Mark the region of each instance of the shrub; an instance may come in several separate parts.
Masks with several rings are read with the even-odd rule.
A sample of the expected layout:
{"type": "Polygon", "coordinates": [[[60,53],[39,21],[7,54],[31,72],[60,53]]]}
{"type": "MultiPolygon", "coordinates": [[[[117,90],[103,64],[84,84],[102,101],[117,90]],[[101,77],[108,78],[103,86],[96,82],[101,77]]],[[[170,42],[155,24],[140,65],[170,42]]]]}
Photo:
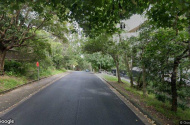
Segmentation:
{"type": "Polygon", "coordinates": [[[160,94],[159,93],[155,94],[156,99],[157,99],[162,102],[165,102],[166,100],[166,96],[164,94],[160,94]]]}
{"type": "Polygon", "coordinates": [[[26,71],[25,68],[22,67],[22,63],[17,61],[11,60],[12,61],[8,60],[5,60],[5,64],[4,68],[6,73],[8,74],[6,75],[16,75],[17,76],[18,75],[25,74],[26,71]]]}
{"type": "Polygon", "coordinates": [[[186,104],[187,103],[178,103],[178,107],[179,107],[183,110],[187,109],[188,108],[186,104]]]}

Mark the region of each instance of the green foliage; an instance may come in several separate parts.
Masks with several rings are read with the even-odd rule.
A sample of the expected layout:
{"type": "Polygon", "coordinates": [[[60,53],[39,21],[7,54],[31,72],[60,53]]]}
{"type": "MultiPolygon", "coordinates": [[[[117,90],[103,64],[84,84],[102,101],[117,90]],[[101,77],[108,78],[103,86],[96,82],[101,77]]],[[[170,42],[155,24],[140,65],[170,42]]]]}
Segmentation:
{"type": "Polygon", "coordinates": [[[10,89],[23,84],[27,82],[26,78],[22,77],[12,77],[6,76],[4,77],[0,77],[0,92],[10,89]]]}
{"type": "Polygon", "coordinates": [[[58,69],[59,69],[63,67],[63,45],[61,43],[57,42],[52,42],[51,44],[51,48],[52,52],[51,50],[51,55],[53,63],[54,66],[58,69]]]}
{"type": "MultiPolygon", "coordinates": [[[[27,83],[29,79],[27,79],[29,78],[25,76],[23,77],[24,76],[20,77],[22,76],[13,77],[17,74],[15,73],[13,74],[10,75],[12,76],[8,76],[0,77],[0,92],[8,90],[16,87],[23,84],[27,83]]],[[[40,72],[40,78],[45,77],[47,77],[53,75],[62,73],[66,71],[65,69],[59,69],[59,70],[51,68],[46,69],[48,70],[44,70],[40,72]]],[[[37,72],[35,73],[33,73],[33,80],[37,80],[37,72]]],[[[7,75],[9,75],[8,73],[7,75]]]]}
{"type": "MultiPolygon", "coordinates": [[[[109,82],[117,82],[118,81],[117,77],[109,75],[103,75],[103,78],[109,82]]],[[[130,84],[130,83],[124,80],[121,81],[124,83],[125,83],[125,85],[129,86],[130,84]]],[[[129,89],[130,89],[130,88],[129,87],[129,89]]]]}
{"type": "Polygon", "coordinates": [[[168,118],[172,119],[174,123],[174,124],[178,124],[179,122],[179,120],[184,119],[189,119],[190,113],[190,109],[188,108],[187,107],[184,111],[183,108],[179,107],[178,109],[178,113],[177,111],[176,113],[171,111],[170,108],[171,110],[170,106],[171,107],[170,103],[168,101],[164,102],[164,103],[153,98],[149,98],[149,97],[144,101],[146,101],[148,106],[154,106],[156,110],[157,111],[161,113],[168,118]]]}
{"type": "Polygon", "coordinates": [[[63,43],[58,41],[60,40],[58,39],[53,39],[50,34],[44,31],[38,31],[35,39],[33,40],[29,40],[28,42],[28,46],[24,48],[17,48],[17,51],[21,54],[19,55],[25,57],[30,56],[30,58],[26,58],[30,60],[29,63],[27,60],[20,62],[22,61],[13,61],[15,60],[8,61],[8,59],[5,63],[5,70],[7,75],[20,76],[25,76],[30,79],[37,79],[37,71],[36,62],[38,61],[40,64],[40,71],[42,76],[52,75],[52,71],[57,69],[61,69],[64,67],[63,62],[63,43]]]}
{"type": "Polygon", "coordinates": [[[155,96],[155,98],[162,102],[165,102],[166,101],[166,97],[165,94],[163,94],[157,93],[155,96]]]}
{"type": "Polygon", "coordinates": [[[110,82],[117,82],[117,77],[110,76],[106,75],[102,76],[105,77],[103,78],[110,82]]]}
{"type": "Polygon", "coordinates": [[[115,51],[111,49],[115,47],[111,47],[114,45],[114,42],[110,40],[110,36],[111,37],[109,34],[103,33],[101,34],[95,38],[90,39],[90,37],[87,42],[84,43],[83,47],[83,51],[88,53],[103,52],[101,53],[105,54],[112,53],[109,51],[115,51]]]}
{"type": "Polygon", "coordinates": [[[65,2],[66,7],[68,5],[70,6],[68,7],[71,12],[68,16],[70,17],[68,18],[74,18],[84,30],[86,34],[88,34],[91,36],[100,36],[98,35],[102,33],[102,31],[106,31],[108,33],[114,33],[119,30],[114,26],[120,21],[120,19],[128,18],[135,13],[142,13],[147,6],[148,8],[147,0],[146,2],[139,0],[136,2],[132,0],[121,0],[117,1],[109,0],[94,0],[88,1],[90,0],[85,0],[83,1],[69,1],[65,2]]]}
{"type": "Polygon", "coordinates": [[[69,33],[69,30],[75,30],[67,25],[69,25],[69,23],[65,21],[61,22],[57,16],[55,15],[53,16],[52,16],[51,20],[47,21],[43,26],[43,27],[45,30],[46,31],[51,34],[58,39],[60,39],[58,40],[63,42],[61,43],[67,43],[68,41],[67,37],[64,35],[69,33]]]}
{"type": "MultiPolygon", "coordinates": [[[[180,34],[176,36],[175,31],[171,29],[161,29],[163,28],[159,29],[155,32],[152,33],[150,38],[149,39],[151,42],[147,45],[145,49],[145,53],[143,57],[144,59],[144,63],[147,64],[146,67],[148,70],[150,74],[149,81],[153,80],[156,86],[158,87],[159,91],[163,90],[164,91],[170,93],[170,90],[168,86],[170,86],[165,80],[164,82],[164,77],[170,79],[171,77],[171,72],[174,64],[173,63],[174,59],[176,58],[184,52],[186,48],[186,44],[182,44],[182,40],[183,41],[187,40],[188,36],[186,32],[184,31],[178,33],[180,34]]],[[[182,58],[181,63],[186,63],[189,61],[182,58]]],[[[183,65],[183,69],[185,69],[189,67],[188,65],[183,65]]],[[[181,76],[184,78],[186,77],[181,76]]]]}
{"type": "Polygon", "coordinates": [[[114,63],[112,57],[111,57],[108,55],[102,55],[101,53],[97,52],[98,53],[89,54],[85,55],[85,59],[92,64],[92,67],[97,70],[101,68],[100,67],[102,68],[100,69],[109,70],[114,66],[114,63]]]}
{"type": "Polygon", "coordinates": [[[65,69],[57,69],[59,70],[52,68],[47,68],[46,70],[42,70],[41,69],[40,74],[41,79],[43,77],[47,77],[53,75],[62,73],[66,71],[65,69]]]}
{"type": "Polygon", "coordinates": [[[5,63],[5,71],[7,75],[23,75],[27,72],[26,71],[23,67],[22,65],[24,64],[21,62],[16,61],[12,60],[6,60],[5,63]]]}
{"type": "Polygon", "coordinates": [[[168,27],[177,29],[181,30],[188,25],[189,15],[188,17],[190,4],[189,0],[172,0],[174,1],[169,0],[165,0],[163,1],[155,2],[152,4],[150,9],[148,10],[147,14],[149,18],[149,19],[154,26],[161,27],[168,27]],[[176,20],[177,18],[177,22],[176,20]]]}
{"type": "MultiPolygon", "coordinates": [[[[143,101],[147,106],[151,106],[155,108],[157,112],[161,113],[161,114],[170,119],[172,119],[174,124],[178,124],[180,119],[189,119],[190,117],[190,108],[188,108],[183,104],[185,103],[180,103],[178,108],[178,112],[175,112],[171,111],[171,104],[168,100],[167,97],[162,94],[161,95],[149,94],[145,97],[143,97],[143,96],[143,92],[138,90],[134,88],[128,87],[130,86],[129,82],[128,84],[120,84],[120,87],[126,88],[125,89],[133,94],[134,94],[138,96],[142,97],[139,101],[143,101]],[[160,101],[157,99],[158,97],[160,100],[160,101]]],[[[111,82],[117,82],[117,79],[113,79],[117,77],[104,75],[103,77],[108,81],[111,82]]],[[[122,94],[125,94],[127,96],[128,94],[122,91],[122,94]]],[[[157,117],[157,115],[156,113],[154,117],[157,117]]]]}
{"type": "Polygon", "coordinates": [[[39,1],[20,1],[15,0],[14,2],[9,0],[5,0],[0,2],[0,6],[1,12],[0,11],[1,18],[0,22],[1,28],[0,27],[1,34],[3,37],[0,41],[1,46],[0,48],[1,52],[3,50],[8,50],[12,48],[21,46],[29,39],[30,39],[34,38],[36,31],[40,29],[45,21],[48,21],[52,15],[51,13],[50,15],[50,11],[53,12],[52,8],[53,6],[51,2],[39,1]]]}
{"type": "MultiPolygon", "coordinates": [[[[6,50],[26,44],[26,48],[17,48],[24,56],[28,56],[30,52],[31,62],[6,61],[5,66],[6,73],[9,75],[23,75],[23,74],[32,79],[36,79],[36,61],[40,62],[41,75],[46,76],[51,75],[51,70],[64,68],[79,70],[91,68],[91,63],[93,68],[98,69],[100,66],[104,69],[111,69],[113,66],[113,61],[121,67],[124,67],[123,58],[118,56],[125,54],[128,59],[132,60],[132,64],[140,68],[146,69],[146,79],[148,88],[151,92],[155,91],[162,92],[170,96],[171,94],[171,78],[174,62],[180,58],[177,76],[177,91],[180,99],[184,101],[190,96],[189,91],[184,85],[186,84],[184,79],[189,79],[189,73],[183,71],[187,71],[189,68],[188,50],[190,52],[188,45],[190,36],[188,31],[186,29],[189,25],[190,15],[189,6],[190,4],[188,0],[164,0],[160,1],[140,0],[81,0],[65,0],[60,1],[56,0],[34,0],[30,1],[24,0],[1,0],[0,5],[1,12],[0,13],[0,29],[1,33],[0,46],[1,51],[6,50]],[[119,44],[113,41],[112,34],[121,32],[115,26],[121,21],[119,20],[128,18],[132,15],[138,13],[143,13],[145,9],[149,20],[141,26],[139,37],[133,37],[124,41],[120,41],[119,44]],[[82,27],[84,33],[90,36],[88,40],[80,39],[78,35],[73,33],[79,31],[78,24],[82,27]],[[73,22],[74,25],[70,25],[66,20],[73,22]],[[83,52],[88,53],[82,59],[83,52]],[[62,44],[69,41],[69,45],[62,44]],[[68,35],[69,32],[73,34],[68,35]],[[44,30],[39,30],[41,28],[44,30]]],[[[165,102],[167,99],[162,95],[157,95],[156,98],[161,101],[165,102]]],[[[184,107],[183,104],[178,106],[184,107]]]]}

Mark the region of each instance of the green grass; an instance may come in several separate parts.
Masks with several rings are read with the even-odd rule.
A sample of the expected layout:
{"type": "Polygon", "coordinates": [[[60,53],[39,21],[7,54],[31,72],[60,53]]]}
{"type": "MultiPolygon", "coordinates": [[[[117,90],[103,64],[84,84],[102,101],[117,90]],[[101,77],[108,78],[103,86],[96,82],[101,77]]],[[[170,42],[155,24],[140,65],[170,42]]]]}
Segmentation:
{"type": "Polygon", "coordinates": [[[4,76],[2,77],[1,75],[0,80],[0,92],[13,88],[17,87],[18,86],[26,83],[27,81],[28,80],[24,77],[16,77],[4,76]]]}
{"type": "MultiPolygon", "coordinates": [[[[7,76],[9,75],[4,76],[0,76],[0,92],[8,90],[12,88],[14,88],[20,85],[24,84],[28,82],[29,78],[24,76],[20,77],[22,76],[16,76],[18,75],[10,74],[12,75],[7,76]]],[[[52,75],[59,74],[67,71],[64,69],[60,70],[54,69],[50,69],[49,67],[49,69],[40,73],[40,77],[42,78],[43,77],[47,77],[52,75]]],[[[37,79],[37,75],[35,75],[35,79],[37,79]]]]}
{"type": "Polygon", "coordinates": [[[50,68],[44,71],[41,71],[40,74],[41,79],[43,77],[47,77],[52,75],[59,74],[67,71],[64,69],[58,69],[60,70],[56,69],[52,69],[50,68]]]}
{"type": "MultiPolygon", "coordinates": [[[[118,80],[119,79],[115,76],[112,76],[104,74],[103,76],[104,78],[105,79],[110,82],[117,82],[118,80]]],[[[124,80],[122,80],[122,82],[128,84],[126,85],[130,85],[130,83],[124,80]]]]}
{"type": "MultiPolygon", "coordinates": [[[[126,84],[119,84],[128,91],[132,93],[141,97],[142,101],[143,101],[149,106],[153,106],[156,110],[156,111],[161,113],[163,115],[170,119],[173,119],[174,124],[178,124],[180,119],[181,121],[182,119],[186,120],[189,120],[190,118],[190,109],[188,108],[184,110],[183,110],[180,108],[179,107],[177,112],[174,112],[170,110],[171,108],[171,104],[167,101],[164,103],[156,99],[155,95],[153,94],[148,94],[148,96],[144,98],[143,96],[143,92],[134,88],[132,88],[130,87],[130,83],[128,83],[129,82],[123,80],[124,83],[126,83],[126,84]]],[[[113,76],[105,75],[103,75],[103,78],[110,82],[117,82],[117,77],[113,76]]],[[[156,114],[155,115],[156,117],[156,114]]]]}
{"type": "Polygon", "coordinates": [[[149,97],[147,97],[143,100],[146,101],[147,105],[152,106],[154,106],[157,111],[161,113],[168,118],[173,119],[173,122],[176,124],[178,124],[179,120],[186,119],[184,120],[189,120],[190,118],[190,109],[188,108],[187,108],[184,110],[183,110],[180,108],[179,107],[177,112],[175,112],[171,111],[171,104],[167,101],[164,103],[160,101],[159,101],[153,97],[147,96],[149,97]]]}
{"type": "Polygon", "coordinates": [[[117,78],[118,77],[106,75],[103,75],[104,79],[105,79],[110,82],[117,82],[118,81],[117,78]]]}
{"type": "Polygon", "coordinates": [[[123,85],[126,90],[132,92],[133,94],[142,96],[143,94],[143,92],[134,88],[128,87],[130,86],[123,85]]]}

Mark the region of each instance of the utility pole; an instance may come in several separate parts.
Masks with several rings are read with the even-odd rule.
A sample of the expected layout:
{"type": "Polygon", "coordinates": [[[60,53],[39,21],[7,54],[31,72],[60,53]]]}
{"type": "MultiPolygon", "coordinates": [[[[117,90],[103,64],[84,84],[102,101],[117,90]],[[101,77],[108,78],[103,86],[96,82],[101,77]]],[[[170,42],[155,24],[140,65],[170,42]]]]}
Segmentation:
{"type": "Polygon", "coordinates": [[[38,82],[40,78],[39,77],[40,77],[39,74],[39,62],[36,62],[36,64],[38,72],[38,80],[38,82]]]}
{"type": "Polygon", "coordinates": [[[100,63],[100,74],[101,72],[101,61],[100,63]]]}

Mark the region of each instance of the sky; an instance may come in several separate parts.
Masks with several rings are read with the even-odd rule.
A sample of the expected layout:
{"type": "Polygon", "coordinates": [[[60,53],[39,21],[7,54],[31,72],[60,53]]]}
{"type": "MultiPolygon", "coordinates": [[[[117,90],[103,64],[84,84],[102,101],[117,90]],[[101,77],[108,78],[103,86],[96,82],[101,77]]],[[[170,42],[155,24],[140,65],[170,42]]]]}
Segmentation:
{"type": "Polygon", "coordinates": [[[125,21],[124,21],[126,25],[127,23],[127,26],[129,29],[130,30],[136,27],[142,23],[147,19],[143,17],[143,16],[135,14],[136,15],[131,16],[131,18],[125,21]]]}
{"type": "MultiPolygon", "coordinates": [[[[123,22],[127,25],[125,31],[128,31],[138,26],[143,23],[146,19],[144,16],[135,14],[136,15],[131,16],[130,18],[126,20],[126,19],[121,22],[123,22]]],[[[81,35],[82,28],[79,27],[78,23],[74,22],[76,27],[74,27],[78,30],[79,38],[83,37],[81,35]]],[[[127,33],[128,38],[129,37],[133,36],[137,36],[139,34],[135,33],[127,33]]],[[[124,34],[121,34],[121,36],[126,37],[126,33],[122,33],[124,34]]],[[[120,27],[120,24],[116,25],[119,27],[120,27]]]]}
{"type": "MultiPolygon", "coordinates": [[[[128,38],[132,36],[138,36],[138,33],[136,32],[132,33],[128,33],[128,31],[138,26],[143,23],[146,19],[144,16],[135,14],[135,15],[132,16],[128,19],[127,19],[120,21],[126,24],[126,26],[124,30],[126,32],[124,32],[120,34],[123,39],[126,39],[128,36],[128,38]]],[[[119,39],[117,34],[115,34],[114,37],[115,40],[118,41],[119,41],[119,39]]],[[[120,25],[120,24],[118,24],[117,26],[119,29],[120,25]]]]}

